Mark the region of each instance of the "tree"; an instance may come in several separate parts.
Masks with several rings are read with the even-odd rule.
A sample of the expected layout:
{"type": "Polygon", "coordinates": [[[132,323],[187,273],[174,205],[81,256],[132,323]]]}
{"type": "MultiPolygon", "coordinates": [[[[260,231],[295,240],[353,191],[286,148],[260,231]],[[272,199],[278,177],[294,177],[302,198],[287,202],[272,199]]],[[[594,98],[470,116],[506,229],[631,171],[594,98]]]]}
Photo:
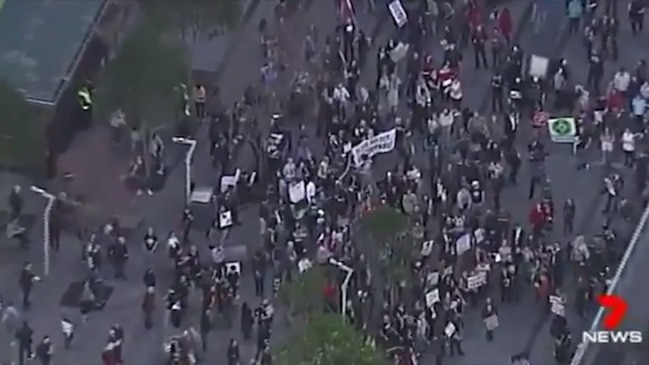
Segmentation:
{"type": "Polygon", "coordinates": [[[152,1],[148,0],[140,0],[141,7],[148,18],[152,21],[168,30],[173,30],[178,32],[181,39],[185,44],[190,58],[192,54],[199,35],[207,35],[210,39],[221,33],[226,29],[234,27],[239,21],[241,14],[241,1],[237,0],[185,0],[181,1],[173,0],[152,1]]]}
{"type": "Polygon", "coordinates": [[[44,129],[40,124],[36,110],[29,105],[21,92],[16,89],[5,79],[0,79],[0,165],[13,168],[41,169],[45,153],[44,129]]]}
{"type": "Polygon", "coordinates": [[[338,365],[343,364],[366,365],[379,365],[385,363],[382,353],[376,347],[365,340],[365,336],[341,318],[339,314],[321,312],[312,317],[303,330],[286,346],[277,351],[274,363],[278,365],[338,365]]]}
{"type": "Polygon", "coordinates": [[[103,73],[99,84],[98,99],[101,105],[106,108],[105,112],[111,112],[118,108],[123,110],[129,123],[138,127],[143,126],[152,127],[156,124],[166,122],[169,115],[174,115],[173,107],[177,105],[177,89],[180,84],[185,82],[186,76],[187,63],[182,51],[178,45],[163,41],[159,29],[151,22],[143,21],[138,28],[128,34],[122,43],[116,54],[108,63],[103,73]]]}
{"type": "Polygon", "coordinates": [[[398,284],[409,278],[410,268],[410,263],[413,257],[415,246],[415,241],[408,232],[409,225],[408,218],[403,214],[388,206],[382,206],[362,218],[362,225],[365,230],[370,233],[372,240],[369,244],[374,245],[378,244],[382,246],[368,251],[378,256],[378,260],[384,274],[384,279],[390,284],[398,284]]]}
{"type": "Polygon", "coordinates": [[[297,276],[293,281],[284,283],[280,289],[280,298],[289,308],[289,314],[292,316],[304,317],[309,318],[312,314],[322,310],[324,303],[324,290],[327,283],[327,275],[325,267],[316,265],[297,276]]]}

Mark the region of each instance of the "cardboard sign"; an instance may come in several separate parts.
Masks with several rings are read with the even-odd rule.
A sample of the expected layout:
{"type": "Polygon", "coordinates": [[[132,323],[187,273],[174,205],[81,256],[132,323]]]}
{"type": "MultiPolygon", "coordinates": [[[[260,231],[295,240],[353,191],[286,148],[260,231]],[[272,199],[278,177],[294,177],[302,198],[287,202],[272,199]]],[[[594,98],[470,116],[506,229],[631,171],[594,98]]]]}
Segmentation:
{"type": "Polygon", "coordinates": [[[408,19],[407,14],[403,6],[399,0],[394,0],[388,4],[388,8],[393,19],[397,27],[403,27],[407,23],[408,19]]]}
{"type": "Polygon", "coordinates": [[[451,322],[449,322],[446,327],[444,333],[445,331],[445,335],[449,338],[452,337],[455,332],[456,332],[456,328],[454,324],[451,322]]]}
{"type": "Polygon", "coordinates": [[[302,202],[306,197],[306,186],[303,180],[299,182],[294,184],[290,185],[288,189],[289,201],[294,204],[296,204],[302,202]]]}
{"type": "Polygon", "coordinates": [[[426,300],[426,304],[429,308],[434,306],[433,305],[436,303],[440,301],[439,291],[438,289],[434,289],[426,294],[425,298],[426,300]]]}
{"type": "Polygon", "coordinates": [[[486,272],[479,272],[477,273],[472,275],[467,278],[467,288],[470,290],[476,290],[480,288],[482,286],[486,284],[486,272]]]}
{"type": "Polygon", "coordinates": [[[303,273],[311,268],[313,265],[311,261],[305,258],[302,258],[298,263],[298,267],[299,273],[303,273]]]}
{"type": "Polygon", "coordinates": [[[544,78],[547,74],[549,64],[549,60],[548,58],[535,55],[532,55],[530,59],[529,68],[529,75],[533,77],[544,78]]]}
{"type": "Polygon", "coordinates": [[[241,273],[241,266],[240,262],[228,262],[225,264],[226,272],[227,273],[236,272],[240,277],[241,273]]]}
{"type": "Polygon", "coordinates": [[[428,274],[426,280],[427,285],[432,287],[438,285],[440,276],[439,272],[435,271],[428,274]]]}
{"type": "Polygon", "coordinates": [[[471,250],[471,235],[469,234],[465,234],[459,238],[456,242],[456,251],[457,255],[460,255],[467,251],[471,250]]]}
{"type": "Polygon", "coordinates": [[[225,229],[230,227],[233,225],[233,221],[232,212],[229,210],[225,211],[224,211],[219,214],[219,228],[221,229],[225,229]]]}
{"type": "Polygon", "coordinates": [[[422,243],[422,247],[420,252],[423,257],[426,257],[431,255],[434,244],[434,241],[430,240],[422,243]]]}
{"type": "Polygon", "coordinates": [[[559,316],[565,317],[565,300],[559,296],[554,295],[549,297],[549,298],[551,305],[551,312],[559,316]]]}
{"type": "Polygon", "coordinates": [[[369,139],[363,141],[351,149],[351,153],[355,167],[361,167],[363,163],[362,157],[365,155],[370,158],[380,153],[386,153],[391,151],[394,149],[396,142],[396,128],[389,131],[381,133],[369,139]]]}
{"type": "Polygon", "coordinates": [[[395,63],[397,63],[406,57],[409,47],[409,45],[402,42],[399,42],[395,48],[390,52],[390,59],[395,63]]]}
{"type": "Polygon", "coordinates": [[[498,316],[494,314],[484,319],[484,323],[487,330],[491,331],[499,327],[499,323],[498,316]]]}

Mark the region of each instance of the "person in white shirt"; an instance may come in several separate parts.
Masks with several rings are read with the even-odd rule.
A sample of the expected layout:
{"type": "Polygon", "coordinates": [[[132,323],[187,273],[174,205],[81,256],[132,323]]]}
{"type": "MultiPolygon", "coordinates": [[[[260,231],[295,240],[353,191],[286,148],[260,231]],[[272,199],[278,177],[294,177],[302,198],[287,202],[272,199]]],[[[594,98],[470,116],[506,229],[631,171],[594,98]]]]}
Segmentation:
{"type": "Polygon", "coordinates": [[[453,133],[453,126],[455,119],[453,112],[446,107],[439,115],[439,125],[441,128],[444,141],[450,143],[451,136],[453,133]]]}
{"type": "Polygon", "coordinates": [[[70,349],[73,337],[74,337],[74,324],[66,317],[62,317],[61,320],[61,326],[62,332],[64,339],[64,349],[70,349]]]}
{"type": "Polygon", "coordinates": [[[456,79],[452,82],[452,83],[450,87],[449,96],[453,105],[453,108],[457,110],[461,110],[461,106],[463,97],[462,86],[460,80],[456,79]]]}
{"type": "Polygon", "coordinates": [[[296,175],[296,170],[297,168],[292,158],[288,157],[287,161],[282,170],[283,176],[286,181],[289,182],[295,179],[296,175]]]}
{"type": "Polygon", "coordinates": [[[622,148],[624,152],[624,165],[627,167],[633,167],[634,160],[635,146],[635,140],[636,136],[631,130],[627,128],[623,133],[621,142],[622,144],[622,148]]]}
{"type": "Polygon", "coordinates": [[[337,107],[338,115],[342,116],[346,115],[344,113],[346,106],[347,106],[351,96],[349,92],[345,86],[341,82],[334,88],[333,92],[332,97],[337,107]]]}
{"type": "Polygon", "coordinates": [[[609,155],[613,152],[613,147],[615,140],[614,136],[607,127],[604,132],[600,138],[601,156],[601,164],[607,164],[609,155]]]}
{"type": "Polygon", "coordinates": [[[401,83],[400,78],[395,74],[390,75],[390,80],[387,95],[387,101],[390,113],[396,114],[397,108],[399,104],[399,91],[401,83]]]}
{"type": "Polygon", "coordinates": [[[615,75],[613,81],[613,88],[618,91],[625,95],[629,87],[631,80],[631,75],[627,72],[625,68],[621,68],[615,75]]]}

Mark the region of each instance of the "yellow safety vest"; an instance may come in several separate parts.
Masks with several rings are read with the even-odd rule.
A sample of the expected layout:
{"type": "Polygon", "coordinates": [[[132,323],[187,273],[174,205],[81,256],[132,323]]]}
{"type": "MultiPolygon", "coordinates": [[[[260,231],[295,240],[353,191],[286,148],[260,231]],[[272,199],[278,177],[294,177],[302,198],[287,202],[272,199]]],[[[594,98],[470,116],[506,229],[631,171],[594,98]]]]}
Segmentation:
{"type": "Polygon", "coordinates": [[[80,107],[81,105],[82,110],[88,110],[92,107],[92,102],[91,95],[86,86],[78,91],[77,95],[79,99],[80,107]]]}

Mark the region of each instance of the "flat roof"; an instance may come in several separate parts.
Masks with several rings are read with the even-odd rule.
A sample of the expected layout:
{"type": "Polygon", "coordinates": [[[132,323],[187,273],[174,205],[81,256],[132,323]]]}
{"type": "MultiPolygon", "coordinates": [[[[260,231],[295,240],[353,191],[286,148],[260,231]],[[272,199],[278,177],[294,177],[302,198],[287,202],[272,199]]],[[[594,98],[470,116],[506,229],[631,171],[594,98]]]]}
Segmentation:
{"type": "Polygon", "coordinates": [[[63,90],[92,31],[92,27],[105,5],[106,0],[0,0],[0,77],[5,77],[18,89],[22,91],[30,102],[50,105],[55,103],[63,90]]]}

